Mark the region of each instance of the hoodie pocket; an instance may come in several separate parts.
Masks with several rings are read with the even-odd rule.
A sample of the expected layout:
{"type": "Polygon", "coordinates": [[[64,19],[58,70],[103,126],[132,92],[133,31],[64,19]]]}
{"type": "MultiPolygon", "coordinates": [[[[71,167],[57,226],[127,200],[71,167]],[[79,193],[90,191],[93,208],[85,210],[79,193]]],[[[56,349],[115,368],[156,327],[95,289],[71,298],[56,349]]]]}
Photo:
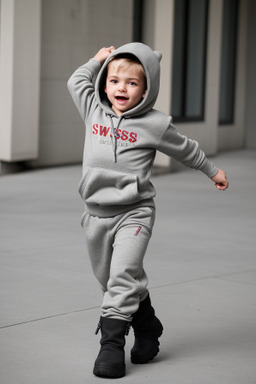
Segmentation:
{"type": "Polygon", "coordinates": [[[81,196],[88,205],[123,205],[135,203],[139,200],[137,175],[136,175],[100,168],[85,167],[84,175],[79,185],[78,189],[81,196]]]}

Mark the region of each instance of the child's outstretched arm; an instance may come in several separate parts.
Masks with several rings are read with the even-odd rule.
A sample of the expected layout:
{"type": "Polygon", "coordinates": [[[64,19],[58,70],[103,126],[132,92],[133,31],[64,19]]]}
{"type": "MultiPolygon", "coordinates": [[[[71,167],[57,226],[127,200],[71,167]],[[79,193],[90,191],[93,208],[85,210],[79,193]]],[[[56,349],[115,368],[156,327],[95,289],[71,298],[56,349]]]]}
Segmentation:
{"type": "Polygon", "coordinates": [[[225,172],[220,169],[219,168],[217,174],[212,177],[211,179],[214,183],[215,182],[216,187],[220,190],[224,190],[223,191],[227,189],[229,185],[229,183],[226,176],[225,172]]]}
{"type": "Polygon", "coordinates": [[[94,57],[100,64],[103,64],[104,62],[107,58],[115,49],[114,45],[109,47],[104,47],[100,49],[94,57]]]}

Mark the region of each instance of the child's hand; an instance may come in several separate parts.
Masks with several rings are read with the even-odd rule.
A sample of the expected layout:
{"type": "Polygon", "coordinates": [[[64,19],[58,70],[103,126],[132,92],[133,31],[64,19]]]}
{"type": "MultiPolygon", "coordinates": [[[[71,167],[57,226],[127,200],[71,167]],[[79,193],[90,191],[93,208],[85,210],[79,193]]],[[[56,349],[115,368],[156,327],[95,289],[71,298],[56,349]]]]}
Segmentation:
{"type": "Polygon", "coordinates": [[[216,175],[211,178],[212,181],[213,179],[213,183],[214,181],[216,186],[219,190],[223,190],[223,191],[227,189],[229,185],[229,183],[226,176],[225,172],[219,169],[216,175]]]}
{"type": "Polygon", "coordinates": [[[101,48],[98,52],[94,57],[100,64],[103,64],[104,62],[107,58],[115,49],[114,45],[109,47],[105,47],[101,48]]]}

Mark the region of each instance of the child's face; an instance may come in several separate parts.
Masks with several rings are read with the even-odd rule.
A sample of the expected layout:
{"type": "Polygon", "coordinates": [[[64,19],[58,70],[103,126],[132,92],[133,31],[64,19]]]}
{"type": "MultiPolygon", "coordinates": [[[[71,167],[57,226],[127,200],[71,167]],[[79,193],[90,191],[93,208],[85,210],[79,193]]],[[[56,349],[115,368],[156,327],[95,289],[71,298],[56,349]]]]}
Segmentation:
{"type": "Polygon", "coordinates": [[[119,116],[126,111],[130,110],[134,107],[144,98],[146,94],[145,83],[145,77],[141,69],[137,66],[141,65],[136,63],[131,63],[128,67],[124,68],[120,66],[116,65],[115,61],[109,63],[108,68],[107,76],[106,80],[105,91],[115,113],[119,116]]]}

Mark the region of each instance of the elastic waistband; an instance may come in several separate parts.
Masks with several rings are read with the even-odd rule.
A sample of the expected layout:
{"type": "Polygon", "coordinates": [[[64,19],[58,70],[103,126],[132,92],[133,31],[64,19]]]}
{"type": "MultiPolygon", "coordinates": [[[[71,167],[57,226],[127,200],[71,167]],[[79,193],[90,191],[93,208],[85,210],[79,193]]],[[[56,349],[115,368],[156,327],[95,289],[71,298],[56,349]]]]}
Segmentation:
{"type": "Polygon", "coordinates": [[[133,204],[127,205],[120,205],[116,206],[110,205],[109,206],[91,205],[85,203],[85,210],[89,215],[103,218],[112,217],[129,211],[135,209],[139,207],[149,207],[155,209],[155,204],[153,199],[146,199],[133,204]]]}

